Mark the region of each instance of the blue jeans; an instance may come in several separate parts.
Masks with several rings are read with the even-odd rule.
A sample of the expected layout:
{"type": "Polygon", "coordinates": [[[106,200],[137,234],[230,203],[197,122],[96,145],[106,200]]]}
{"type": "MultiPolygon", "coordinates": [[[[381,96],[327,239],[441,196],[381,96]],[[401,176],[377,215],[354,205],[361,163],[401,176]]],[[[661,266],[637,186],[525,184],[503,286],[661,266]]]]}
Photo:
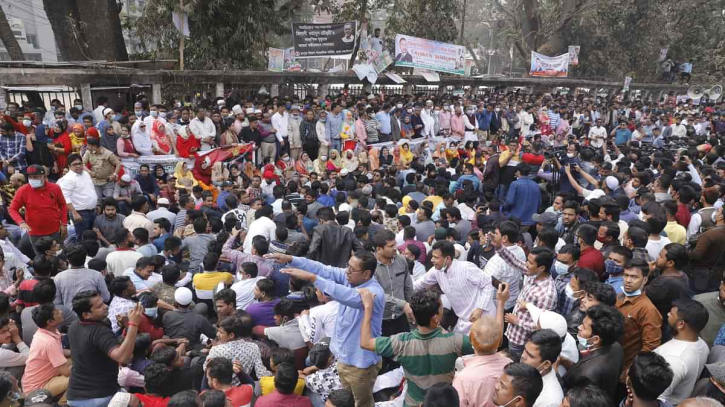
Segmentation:
{"type": "Polygon", "coordinates": [[[341,139],[337,138],[339,139],[332,139],[330,149],[334,149],[338,151],[338,153],[340,153],[342,144],[341,139]]]}
{"type": "Polygon", "coordinates": [[[96,216],[95,208],[91,210],[84,210],[78,211],[82,218],[80,222],[74,222],[75,233],[77,242],[82,241],[82,237],[83,233],[87,230],[91,230],[96,216]]]}
{"type": "Polygon", "coordinates": [[[108,397],[96,398],[92,399],[74,400],[68,400],[68,405],[72,407],[106,407],[111,400],[113,396],[106,396],[108,397]]]}

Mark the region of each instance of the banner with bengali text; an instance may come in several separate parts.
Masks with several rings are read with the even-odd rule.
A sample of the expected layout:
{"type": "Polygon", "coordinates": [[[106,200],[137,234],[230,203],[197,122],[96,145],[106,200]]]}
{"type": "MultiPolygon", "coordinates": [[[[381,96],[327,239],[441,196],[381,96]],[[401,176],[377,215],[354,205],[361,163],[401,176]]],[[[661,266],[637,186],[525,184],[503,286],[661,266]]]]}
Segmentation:
{"type": "Polygon", "coordinates": [[[395,50],[395,66],[419,68],[442,72],[459,75],[465,75],[465,47],[458,45],[429,40],[400,34],[396,35],[395,50]]]}
{"type": "Polygon", "coordinates": [[[567,77],[569,68],[569,53],[563,54],[555,57],[551,57],[531,51],[531,63],[530,76],[541,77],[567,77]]]}
{"type": "Polygon", "coordinates": [[[336,56],[352,55],[355,47],[357,27],[357,21],[352,22],[332,23],[317,24],[311,23],[292,23],[292,32],[294,52],[294,58],[300,58],[329,57],[336,56]]]}

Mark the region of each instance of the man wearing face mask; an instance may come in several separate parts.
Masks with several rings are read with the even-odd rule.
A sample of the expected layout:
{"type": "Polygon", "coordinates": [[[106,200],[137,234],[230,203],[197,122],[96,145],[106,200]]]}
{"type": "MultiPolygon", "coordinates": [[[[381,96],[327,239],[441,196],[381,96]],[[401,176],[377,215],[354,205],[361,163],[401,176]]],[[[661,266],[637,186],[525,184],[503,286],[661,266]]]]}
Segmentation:
{"type": "MultiPolygon", "coordinates": [[[[20,172],[24,171],[27,166],[26,154],[28,155],[27,148],[30,143],[32,148],[32,137],[34,136],[31,132],[27,136],[19,132],[16,132],[11,123],[3,123],[0,127],[0,163],[5,170],[10,165],[20,172]]],[[[23,120],[25,126],[25,124],[26,120],[23,120]]]]}
{"type": "Polygon", "coordinates": [[[578,246],[570,244],[566,244],[559,249],[556,260],[553,267],[556,274],[554,281],[558,293],[557,312],[565,316],[574,308],[577,299],[568,293],[571,292],[570,281],[574,275],[574,271],[580,255],[580,251],[578,246]]]}
{"type": "Polygon", "coordinates": [[[649,271],[648,264],[641,260],[633,260],[628,263],[624,271],[624,281],[623,292],[618,295],[616,307],[624,318],[624,333],[620,340],[624,352],[623,367],[620,377],[621,384],[626,383],[626,374],[634,359],[640,353],[654,351],[661,343],[661,336],[662,317],[649,299],[642,291],[647,282],[649,271]]]}
{"type": "Polygon", "coordinates": [[[556,372],[553,368],[554,363],[556,362],[562,350],[562,340],[557,333],[550,329],[542,329],[533,333],[526,344],[521,358],[521,362],[537,369],[542,376],[543,386],[540,394],[533,405],[533,407],[550,407],[559,406],[564,397],[563,391],[557,377],[556,372]]]}
{"type": "Polygon", "coordinates": [[[615,309],[606,305],[598,305],[588,309],[585,317],[578,329],[578,339],[581,349],[581,359],[569,369],[562,379],[563,387],[566,392],[575,387],[590,385],[597,386],[607,394],[612,402],[615,398],[615,394],[623,364],[623,348],[615,341],[622,336],[624,322],[621,314],[615,309]]]}
{"type": "Polygon", "coordinates": [[[518,296],[517,303],[512,313],[506,314],[505,321],[509,324],[505,334],[509,340],[509,351],[517,355],[521,355],[525,344],[531,334],[536,328],[536,324],[526,308],[527,303],[531,303],[542,310],[555,310],[557,303],[557,293],[554,282],[549,273],[554,260],[554,254],[550,249],[542,247],[536,247],[529,253],[525,268],[523,287],[518,296]]]}
{"type": "Polygon", "coordinates": [[[27,168],[28,184],[24,185],[18,189],[8,209],[9,214],[22,231],[29,233],[30,239],[33,244],[41,237],[50,236],[57,241],[63,241],[67,235],[68,213],[64,196],[60,187],[47,181],[45,168],[39,165],[32,165],[27,168]],[[25,218],[18,212],[25,207],[25,218]]]}
{"type": "Polygon", "coordinates": [[[495,386],[492,401],[495,406],[504,407],[532,407],[540,395],[543,388],[542,376],[537,369],[529,365],[522,363],[513,363],[506,366],[499,381],[495,386]]]}

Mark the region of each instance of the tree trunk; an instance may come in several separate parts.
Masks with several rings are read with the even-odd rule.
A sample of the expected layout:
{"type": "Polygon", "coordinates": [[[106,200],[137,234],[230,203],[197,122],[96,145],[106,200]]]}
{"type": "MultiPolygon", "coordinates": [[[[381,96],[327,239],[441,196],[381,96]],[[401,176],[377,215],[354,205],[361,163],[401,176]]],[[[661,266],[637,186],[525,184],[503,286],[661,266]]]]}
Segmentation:
{"type": "Polygon", "coordinates": [[[66,61],[82,61],[90,59],[84,33],[80,23],[80,18],[75,0],[43,0],[44,8],[54,34],[55,40],[60,52],[62,59],[66,61]]]}
{"type": "Polygon", "coordinates": [[[119,9],[115,0],[75,0],[80,17],[84,23],[88,48],[90,59],[95,60],[118,61],[128,60],[128,56],[123,39],[119,15],[119,9]]]}
{"type": "Polygon", "coordinates": [[[16,61],[21,61],[25,60],[22,50],[17,40],[13,34],[9,23],[1,6],[0,7],[0,40],[8,52],[11,60],[16,61]]]}

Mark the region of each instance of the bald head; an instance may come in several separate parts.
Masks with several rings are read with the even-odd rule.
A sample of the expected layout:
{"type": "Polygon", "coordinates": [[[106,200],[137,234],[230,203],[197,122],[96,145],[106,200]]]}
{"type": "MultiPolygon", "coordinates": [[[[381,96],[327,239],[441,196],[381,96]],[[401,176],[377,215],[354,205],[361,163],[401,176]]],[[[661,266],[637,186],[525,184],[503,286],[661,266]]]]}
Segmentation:
{"type": "Polygon", "coordinates": [[[502,338],[502,329],[498,324],[495,319],[489,316],[481,316],[473,325],[470,332],[471,342],[476,354],[479,355],[492,354],[496,352],[502,338]]]}
{"type": "Polygon", "coordinates": [[[706,397],[696,397],[694,398],[690,398],[685,400],[678,405],[678,407],[723,407],[723,405],[714,399],[706,397]]]}

